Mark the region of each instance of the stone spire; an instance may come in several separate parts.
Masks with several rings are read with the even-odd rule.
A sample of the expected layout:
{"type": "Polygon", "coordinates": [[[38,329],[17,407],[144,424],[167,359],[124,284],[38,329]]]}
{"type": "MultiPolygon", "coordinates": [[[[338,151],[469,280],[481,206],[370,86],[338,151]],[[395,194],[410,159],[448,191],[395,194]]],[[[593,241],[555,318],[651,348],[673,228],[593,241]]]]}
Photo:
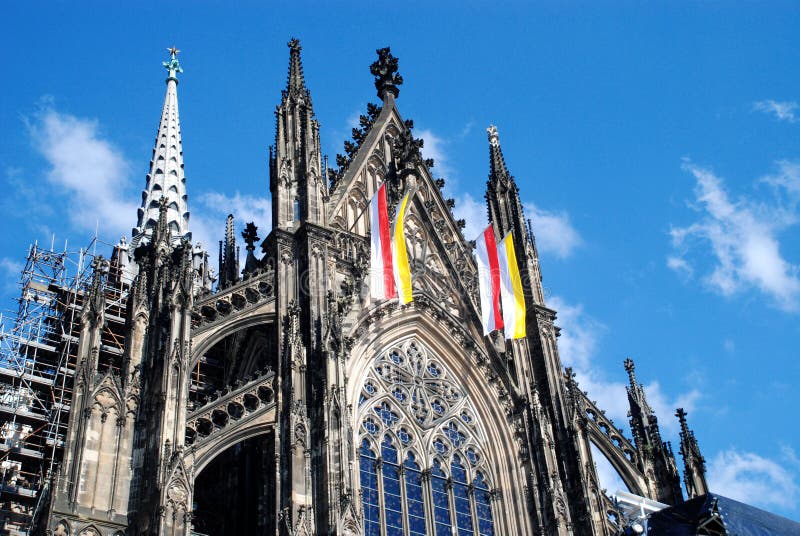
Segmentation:
{"type": "Polygon", "coordinates": [[[509,232],[513,234],[517,259],[520,267],[526,294],[532,298],[533,304],[544,305],[544,291],[542,287],[538,253],[533,233],[525,217],[516,182],[506,166],[500,144],[498,130],[493,124],[487,129],[489,145],[490,171],[485,197],[487,202],[489,220],[493,223],[498,240],[509,232]]]}
{"type": "Polygon", "coordinates": [[[302,48],[298,39],[293,38],[289,41],[288,45],[290,49],[290,59],[287,90],[291,91],[298,92],[303,92],[306,90],[302,64],[300,54],[302,48]]]}
{"type": "Polygon", "coordinates": [[[660,502],[672,505],[679,503],[683,500],[678,472],[671,446],[668,442],[664,442],[661,437],[656,415],[650,407],[643,387],[637,380],[635,374],[635,362],[628,357],[624,362],[624,366],[629,378],[629,384],[626,388],[630,407],[628,414],[631,431],[638,453],[640,468],[643,474],[652,476],[647,482],[651,498],[660,502]]]}
{"type": "Polygon", "coordinates": [[[234,223],[234,216],[229,214],[226,221],[226,227],[224,243],[220,240],[219,267],[220,265],[219,280],[219,288],[223,289],[232,285],[239,281],[239,270],[238,249],[236,245],[236,241],[234,223]]]}
{"type": "Polygon", "coordinates": [[[151,240],[153,231],[158,222],[160,201],[162,197],[166,199],[167,209],[167,224],[171,233],[172,241],[176,244],[183,239],[191,240],[184,170],[183,156],[177,96],[178,74],[183,71],[177,58],[179,51],[175,46],[168,49],[171,56],[170,60],[162,63],[168,72],[166,83],[166,93],[149,171],[146,177],[146,185],[142,193],[142,203],[138,211],[137,225],[132,231],[131,250],[151,240]]]}
{"type": "Polygon", "coordinates": [[[299,41],[293,38],[288,44],[290,52],[287,87],[282,93],[281,103],[276,110],[276,139],[274,148],[270,147],[270,187],[273,205],[273,229],[295,229],[305,222],[323,224],[325,217],[324,204],[328,194],[327,182],[322,173],[322,162],[319,135],[319,124],[314,114],[310,91],[306,88],[300,54],[301,48],[299,41]]]}
{"type": "Polygon", "coordinates": [[[683,408],[678,408],[675,415],[678,417],[680,424],[680,451],[684,461],[684,482],[690,499],[708,493],[708,488],[705,475],[706,465],[693,431],[688,427],[686,419],[687,414],[683,408]]]}

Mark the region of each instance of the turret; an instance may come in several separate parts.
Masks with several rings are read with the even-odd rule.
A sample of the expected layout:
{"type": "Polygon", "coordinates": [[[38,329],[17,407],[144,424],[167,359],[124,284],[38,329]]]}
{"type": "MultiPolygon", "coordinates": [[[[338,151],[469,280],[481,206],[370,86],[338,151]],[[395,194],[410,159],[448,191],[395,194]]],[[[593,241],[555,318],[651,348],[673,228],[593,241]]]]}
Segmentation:
{"type": "Polygon", "coordinates": [[[527,297],[536,305],[544,305],[544,298],[538,254],[530,222],[526,222],[517,184],[507,169],[500,144],[497,128],[493,125],[487,129],[489,143],[490,171],[485,197],[487,202],[489,220],[493,223],[498,240],[503,238],[507,233],[512,232],[520,270],[527,297]]]}
{"type": "Polygon", "coordinates": [[[303,222],[324,224],[325,213],[324,204],[328,194],[327,183],[323,174],[319,133],[319,124],[314,115],[310,92],[305,85],[300,54],[301,48],[298,39],[292,39],[288,44],[290,51],[289,71],[286,89],[282,93],[281,103],[276,110],[276,136],[274,148],[270,147],[270,187],[273,203],[273,229],[294,229],[303,222]]]}
{"type": "Polygon", "coordinates": [[[624,361],[624,366],[629,378],[629,384],[626,388],[630,407],[628,415],[632,434],[638,453],[640,469],[646,477],[649,490],[652,499],[671,505],[681,502],[683,498],[680,486],[680,479],[670,443],[662,440],[656,415],[649,405],[643,387],[637,380],[635,374],[635,362],[629,358],[624,361]]]}
{"type": "Polygon", "coordinates": [[[690,499],[708,493],[708,488],[705,475],[706,465],[693,431],[688,427],[686,419],[687,414],[683,408],[678,408],[675,415],[678,417],[680,425],[680,450],[684,463],[684,483],[690,499]]]}

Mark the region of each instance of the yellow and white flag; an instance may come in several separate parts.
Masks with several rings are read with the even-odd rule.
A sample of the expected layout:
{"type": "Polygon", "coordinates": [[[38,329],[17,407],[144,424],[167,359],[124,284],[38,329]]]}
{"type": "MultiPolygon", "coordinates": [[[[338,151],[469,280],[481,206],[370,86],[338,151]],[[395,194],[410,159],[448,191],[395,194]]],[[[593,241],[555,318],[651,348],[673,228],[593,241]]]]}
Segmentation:
{"type": "Polygon", "coordinates": [[[517,339],[526,337],[526,311],[523,287],[516,257],[512,233],[510,231],[497,246],[497,250],[500,273],[500,281],[503,316],[505,339],[517,339]]]}
{"type": "Polygon", "coordinates": [[[398,207],[396,216],[392,231],[392,245],[395,286],[400,304],[406,304],[413,301],[411,273],[404,231],[404,218],[409,206],[409,201],[415,191],[412,189],[406,192],[398,207]]]}

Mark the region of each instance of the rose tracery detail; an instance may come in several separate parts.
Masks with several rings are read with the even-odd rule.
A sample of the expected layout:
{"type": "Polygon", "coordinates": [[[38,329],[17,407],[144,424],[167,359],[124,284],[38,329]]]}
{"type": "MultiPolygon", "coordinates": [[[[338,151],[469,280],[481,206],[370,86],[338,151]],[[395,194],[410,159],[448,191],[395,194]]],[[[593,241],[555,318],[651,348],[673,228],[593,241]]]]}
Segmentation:
{"type": "Polygon", "coordinates": [[[390,393],[396,402],[404,408],[422,429],[429,429],[439,424],[448,418],[466,395],[436,359],[429,356],[416,342],[412,341],[391,348],[380,355],[377,359],[362,391],[362,403],[381,392],[390,393]]]}

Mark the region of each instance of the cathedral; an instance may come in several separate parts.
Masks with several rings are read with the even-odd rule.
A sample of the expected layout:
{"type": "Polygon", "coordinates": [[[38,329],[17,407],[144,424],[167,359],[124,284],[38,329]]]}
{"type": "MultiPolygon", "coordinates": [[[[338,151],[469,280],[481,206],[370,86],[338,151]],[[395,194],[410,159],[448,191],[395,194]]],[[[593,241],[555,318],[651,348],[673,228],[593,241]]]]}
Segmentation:
{"type": "Polygon", "coordinates": [[[20,336],[14,360],[0,364],[17,375],[3,385],[4,438],[17,433],[19,451],[3,463],[5,533],[69,536],[153,535],[367,535],[371,536],[614,535],[630,530],[630,513],[599,484],[594,454],[601,453],[617,471],[633,498],[662,507],[706,494],[705,463],[683,411],[679,410],[683,482],[670,444],[665,442],[631,360],[627,360],[630,440],[579,387],[571,370],[562,366],[558,348],[557,312],[547,306],[533,225],[524,216],[518,184],[505,163],[497,127],[488,127],[486,209],[496,237],[512,234],[525,294],[525,338],[506,340],[501,333],[482,334],[474,238],[463,234],[465,222],[453,216],[454,201],[443,194],[444,179],[436,178],[397,102],[403,79],[390,48],[380,49],[370,67],[379,101],[368,106],[333,167],[322,154],[319,128],[302,64],[300,42],[290,40],[288,76],[275,111],[275,138],[268,157],[273,226],[266,232],[229,216],[214,270],[202,245],[193,243],[178,107],[179,61],[174,47],[167,63],[166,94],[140,206],[130,240],[121,239],[106,258],[94,257],[80,286],[28,285],[41,304],[51,295],[64,337],[52,342],[20,336]],[[389,218],[395,218],[402,193],[414,186],[404,226],[413,284],[413,301],[377,300],[370,296],[370,198],[385,183],[389,218]],[[37,414],[49,435],[36,444],[37,414]]]}

